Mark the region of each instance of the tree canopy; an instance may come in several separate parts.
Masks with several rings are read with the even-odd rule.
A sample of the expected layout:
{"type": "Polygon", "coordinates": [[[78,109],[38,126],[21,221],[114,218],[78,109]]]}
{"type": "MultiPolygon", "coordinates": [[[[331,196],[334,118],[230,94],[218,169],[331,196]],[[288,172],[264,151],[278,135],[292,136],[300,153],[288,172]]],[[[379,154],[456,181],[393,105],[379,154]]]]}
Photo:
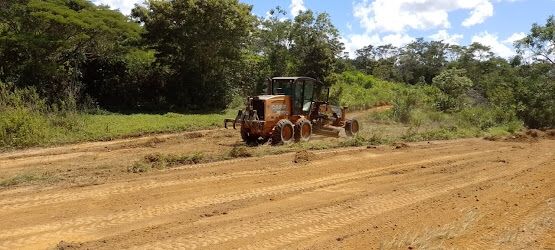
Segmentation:
{"type": "MultiPolygon", "coordinates": [[[[259,17],[252,14],[252,6],[236,0],[189,0],[185,1],[149,0],[135,7],[129,17],[106,6],[93,4],[90,0],[2,0],[0,6],[0,83],[10,85],[3,90],[32,87],[38,95],[45,98],[50,109],[85,109],[91,107],[119,111],[209,111],[225,109],[234,96],[256,95],[264,91],[267,78],[277,76],[307,76],[319,79],[331,85],[338,79],[336,74],[348,70],[358,70],[382,79],[409,85],[425,85],[439,90],[444,102],[438,107],[444,111],[456,110],[461,104],[486,105],[518,115],[529,127],[549,127],[555,125],[555,65],[555,17],[549,17],[545,24],[534,24],[527,36],[514,44],[519,54],[512,58],[502,58],[495,55],[489,47],[476,43],[465,46],[449,44],[442,41],[430,41],[420,38],[401,47],[379,44],[369,44],[357,51],[353,58],[346,57],[340,35],[327,13],[317,13],[310,10],[300,12],[293,19],[280,7],[270,10],[267,16],[259,17]]],[[[366,84],[365,88],[371,89],[373,84],[366,84]]]]}

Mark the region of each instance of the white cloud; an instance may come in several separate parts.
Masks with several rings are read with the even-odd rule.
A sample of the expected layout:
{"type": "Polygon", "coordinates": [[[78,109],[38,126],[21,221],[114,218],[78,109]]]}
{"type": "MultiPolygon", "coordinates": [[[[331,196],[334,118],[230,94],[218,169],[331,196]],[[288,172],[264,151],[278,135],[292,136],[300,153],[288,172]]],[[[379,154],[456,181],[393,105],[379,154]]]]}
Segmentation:
{"type": "Polygon", "coordinates": [[[363,34],[354,34],[350,35],[346,38],[343,38],[342,41],[345,45],[345,51],[349,52],[349,56],[352,58],[356,57],[356,50],[357,50],[369,45],[377,46],[389,44],[398,47],[405,45],[415,40],[416,39],[406,34],[397,33],[381,36],[377,34],[372,34],[367,33],[363,34]]]}
{"type": "Polygon", "coordinates": [[[94,0],[92,1],[96,4],[102,4],[110,6],[111,9],[119,9],[123,14],[128,15],[130,14],[131,10],[134,6],[137,3],[141,3],[144,1],[142,0],[94,0]]]}
{"type": "Polygon", "coordinates": [[[491,2],[487,1],[478,1],[481,3],[479,3],[473,8],[469,17],[463,21],[462,25],[466,27],[468,27],[476,25],[484,22],[487,18],[492,16],[494,10],[493,5],[491,2]]]}
{"type": "Polygon", "coordinates": [[[375,0],[373,1],[365,0],[354,3],[354,16],[359,19],[360,24],[368,32],[390,32],[397,33],[405,31],[407,29],[416,29],[420,30],[440,28],[445,29],[451,26],[448,18],[451,11],[460,10],[470,10],[470,15],[463,21],[462,25],[469,27],[482,23],[489,17],[493,15],[493,5],[491,0],[453,0],[449,1],[445,0],[375,0]]]}
{"type": "Polygon", "coordinates": [[[442,41],[445,43],[457,45],[459,45],[460,40],[463,39],[464,36],[461,34],[449,34],[447,30],[439,30],[438,32],[428,37],[435,41],[442,41]]]}
{"type": "Polygon", "coordinates": [[[473,36],[471,40],[472,43],[477,42],[490,47],[492,52],[499,56],[505,58],[509,58],[516,55],[516,53],[513,48],[511,42],[508,41],[515,37],[514,36],[515,34],[503,41],[500,41],[497,35],[490,33],[486,31],[480,33],[473,36]]]}
{"type": "Polygon", "coordinates": [[[512,44],[518,40],[520,40],[526,37],[526,33],[522,32],[516,32],[518,33],[514,33],[505,40],[502,42],[512,44]]]}
{"type": "Polygon", "coordinates": [[[307,9],[304,4],[304,0],[292,0],[290,6],[291,14],[292,16],[296,16],[302,11],[306,11],[307,9]]]}

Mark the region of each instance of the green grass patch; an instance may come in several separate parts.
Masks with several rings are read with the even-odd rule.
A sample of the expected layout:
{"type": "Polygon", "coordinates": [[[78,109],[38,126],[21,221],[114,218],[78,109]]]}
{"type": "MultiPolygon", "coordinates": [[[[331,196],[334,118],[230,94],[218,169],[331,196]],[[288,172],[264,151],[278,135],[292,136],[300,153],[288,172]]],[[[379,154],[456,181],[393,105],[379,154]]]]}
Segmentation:
{"type": "Polygon", "coordinates": [[[160,114],[135,114],[131,115],[117,114],[103,114],[99,115],[87,114],[81,114],[73,112],[54,114],[45,114],[25,108],[9,109],[0,110],[0,148],[20,148],[71,143],[87,141],[98,141],[137,136],[148,134],[203,130],[222,127],[223,119],[231,117],[236,113],[208,114],[178,114],[174,113],[160,114]]]}

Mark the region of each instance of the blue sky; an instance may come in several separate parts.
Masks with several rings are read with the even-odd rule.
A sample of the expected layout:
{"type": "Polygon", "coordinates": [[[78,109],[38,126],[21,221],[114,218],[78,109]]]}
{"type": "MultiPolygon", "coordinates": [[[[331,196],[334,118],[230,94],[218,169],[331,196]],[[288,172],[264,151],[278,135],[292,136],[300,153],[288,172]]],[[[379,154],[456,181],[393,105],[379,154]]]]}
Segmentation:
{"type": "MultiPolygon", "coordinates": [[[[428,40],[441,40],[454,44],[467,45],[473,42],[479,42],[491,47],[496,54],[507,58],[514,55],[513,41],[521,38],[529,31],[532,24],[537,23],[544,24],[548,16],[555,14],[555,0],[346,0],[239,0],[253,6],[253,13],[259,16],[265,16],[269,9],[279,6],[287,10],[292,18],[300,10],[310,9],[317,12],[326,12],[330,14],[334,24],[340,31],[347,51],[352,54],[357,49],[369,44],[377,45],[390,43],[397,46],[408,43],[418,37],[422,37],[428,40]]],[[[144,0],[92,0],[97,3],[104,3],[127,14],[134,4],[144,0]]]]}

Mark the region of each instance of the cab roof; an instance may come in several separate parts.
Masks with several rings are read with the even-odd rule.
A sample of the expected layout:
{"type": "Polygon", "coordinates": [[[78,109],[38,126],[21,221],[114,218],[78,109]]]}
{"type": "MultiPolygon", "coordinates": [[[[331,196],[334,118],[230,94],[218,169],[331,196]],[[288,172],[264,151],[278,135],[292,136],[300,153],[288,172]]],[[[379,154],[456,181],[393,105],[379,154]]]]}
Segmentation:
{"type": "Polygon", "coordinates": [[[275,77],[271,79],[274,80],[291,80],[295,81],[300,80],[309,80],[314,81],[320,83],[321,83],[321,82],[313,78],[309,77],[275,77]]]}

